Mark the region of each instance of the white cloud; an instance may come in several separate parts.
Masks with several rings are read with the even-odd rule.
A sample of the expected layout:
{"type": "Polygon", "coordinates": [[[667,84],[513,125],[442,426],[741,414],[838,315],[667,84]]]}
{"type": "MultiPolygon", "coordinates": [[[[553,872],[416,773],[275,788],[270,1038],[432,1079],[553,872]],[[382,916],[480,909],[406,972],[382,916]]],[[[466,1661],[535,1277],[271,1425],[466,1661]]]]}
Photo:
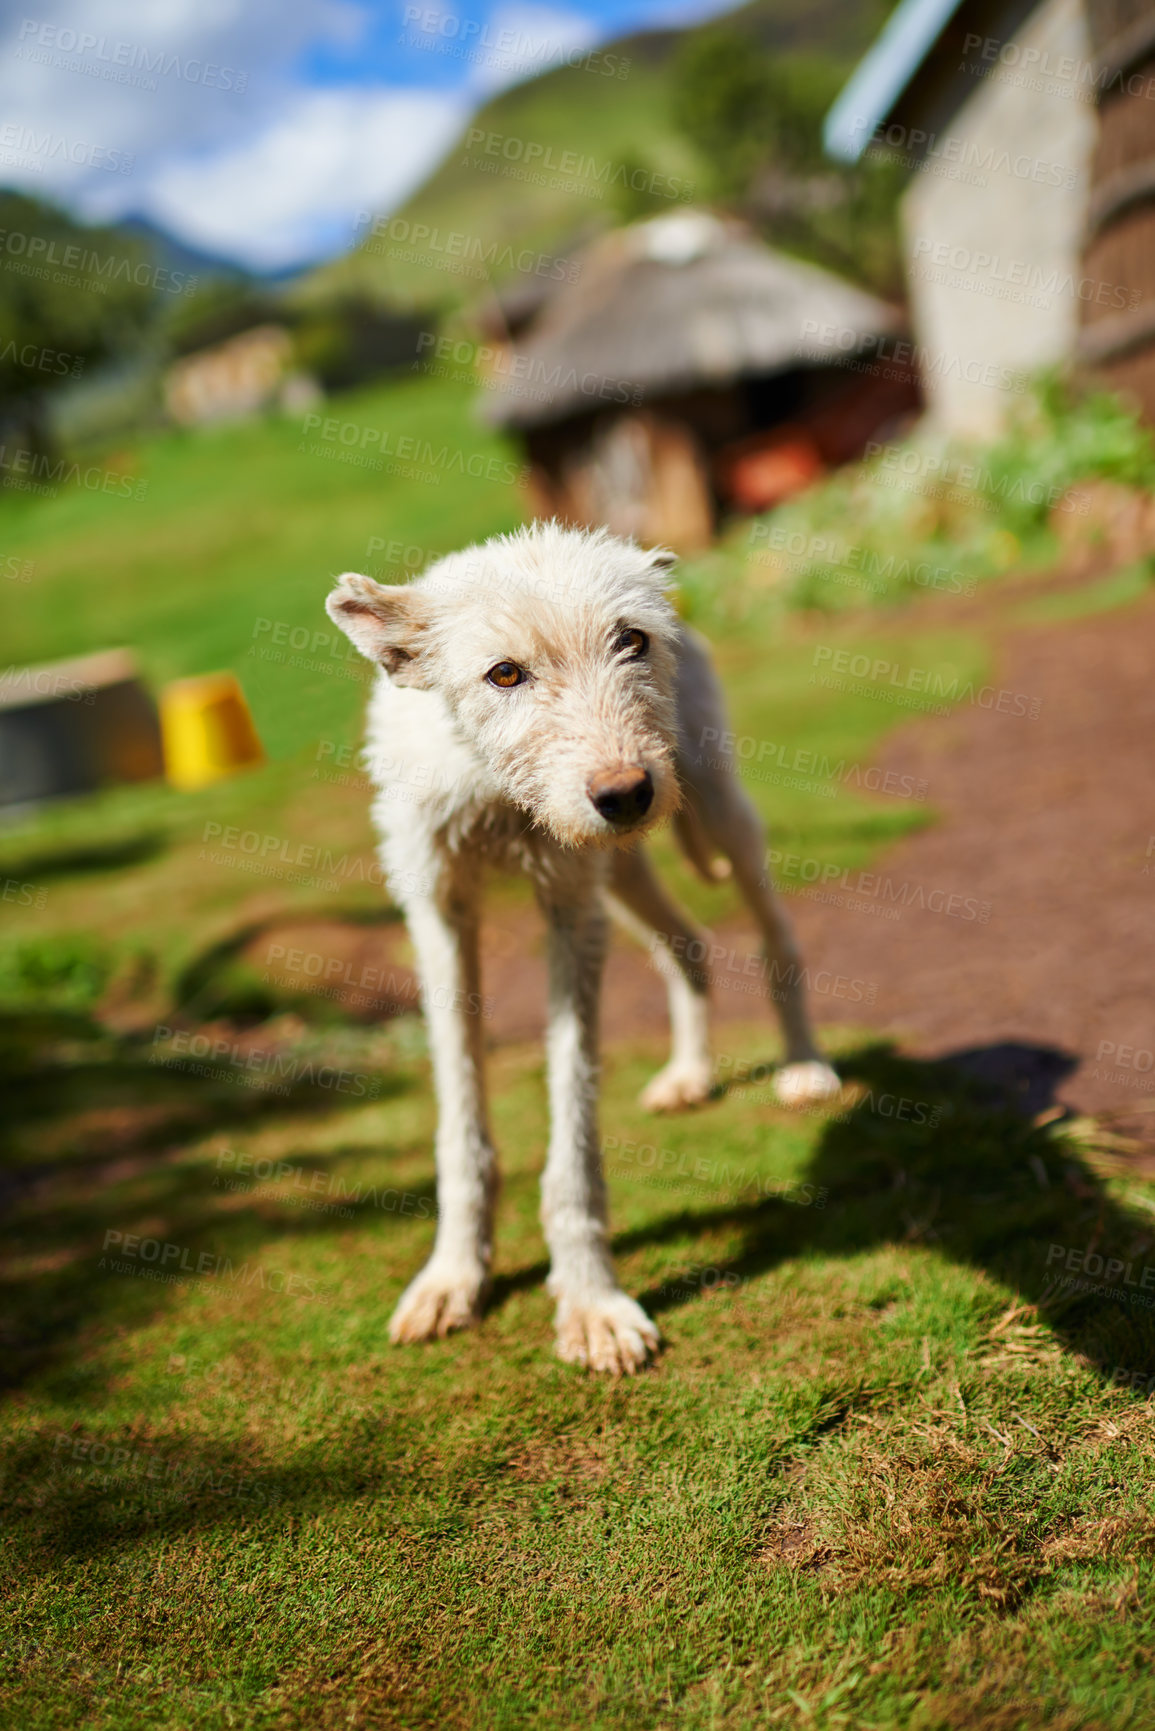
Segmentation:
{"type": "MultiPolygon", "coordinates": [[[[152,0],[146,9],[125,0],[62,0],[37,17],[13,18],[0,39],[0,110],[6,123],[52,131],[93,146],[133,153],[140,159],[165,150],[191,149],[242,137],[260,125],[298,82],[292,67],[306,44],[348,35],[364,27],[365,16],[345,0],[298,0],[286,7],[273,0],[152,0]]],[[[48,170],[49,179],[63,188],[77,189],[84,181],[84,173],[57,163],[48,170]]]]}
{"type": "Polygon", "coordinates": [[[387,188],[406,152],[422,165],[429,161],[420,136],[430,128],[440,136],[437,101],[411,108],[403,95],[389,111],[406,116],[417,137],[400,137],[380,116],[387,97],[377,91],[375,119],[359,89],[342,99],[346,113],[305,92],[296,66],[305,49],[328,42],[355,46],[371,20],[366,6],[354,0],[149,0],[55,0],[51,9],[29,7],[0,31],[0,179],[37,195],[58,199],[93,220],[139,212],[164,220],[180,237],[203,244],[215,235],[222,247],[255,261],[263,255],[258,231],[267,210],[270,223],[264,258],[288,263],[292,188],[299,188],[298,257],[310,253],[308,227],[324,214],[339,222],[348,200],[338,198],[328,213],[317,209],[326,177],[339,161],[360,190],[366,181],[353,164],[357,144],[389,149],[394,168],[380,177],[387,188]],[[108,169],[127,161],[128,173],[108,169]]]}
{"type": "Polygon", "coordinates": [[[357,212],[394,209],[437,163],[465,123],[470,105],[451,93],[406,90],[302,91],[280,117],[252,138],[226,150],[162,164],[150,179],[146,214],[195,244],[239,258],[255,268],[274,269],[313,258],[326,242],[340,249],[352,244],[357,212]]]}
{"type": "MultiPolygon", "coordinates": [[[[531,0],[499,0],[480,29],[486,0],[469,0],[470,31],[430,33],[428,57],[415,53],[409,66],[428,58],[430,88],[353,83],[341,89],[314,86],[303,67],[309,54],[332,43],[346,55],[370,36],[380,17],[380,0],[147,0],[57,0],[42,10],[27,0],[11,12],[0,4],[0,181],[63,202],[93,221],[140,212],[189,242],[260,268],[290,267],[349,244],[357,211],[394,209],[437,163],[477,105],[498,90],[594,46],[603,30],[582,12],[531,0]],[[232,75],[209,80],[203,69],[210,64],[232,75]],[[131,173],[111,170],[129,160],[131,173]]],[[[430,0],[439,17],[452,22],[455,0],[430,0]]],[[[673,6],[712,6],[716,0],[672,0],[673,6]]]]}

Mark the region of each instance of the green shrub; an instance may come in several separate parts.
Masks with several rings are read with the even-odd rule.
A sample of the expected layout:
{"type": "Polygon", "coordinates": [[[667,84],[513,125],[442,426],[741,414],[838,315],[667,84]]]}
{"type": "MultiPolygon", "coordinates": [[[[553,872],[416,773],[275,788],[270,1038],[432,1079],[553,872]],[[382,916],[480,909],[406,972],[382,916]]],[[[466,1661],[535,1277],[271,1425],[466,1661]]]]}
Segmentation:
{"type": "Polygon", "coordinates": [[[102,946],[82,933],[47,936],[23,941],[0,950],[0,1003],[17,1001],[32,1007],[80,1010],[92,1008],[103,995],[112,973],[112,958],[102,946]]]}
{"type": "Polygon", "coordinates": [[[955,444],[936,449],[918,441],[835,475],[745,530],[742,542],[731,539],[728,555],[744,554],[743,589],[777,596],[780,605],[835,611],[849,607],[900,602],[924,592],[969,593],[981,582],[1022,565],[1044,565],[1057,557],[1059,543],[1050,526],[1051,513],[1073,484],[1100,478],[1138,488],[1155,486],[1155,439],[1121,399],[1107,392],[1077,393],[1069,383],[1052,374],[1037,380],[996,442],[984,447],[955,444]]]}
{"type": "Polygon", "coordinates": [[[987,453],[987,464],[1005,500],[1004,515],[1008,528],[1024,533],[1045,523],[1050,501],[1078,482],[1098,477],[1138,488],[1155,486],[1155,440],[1122,399],[1104,390],[1078,395],[1067,381],[1052,373],[1037,380],[1034,389],[1011,418],[1006,433],[987,453]],[[1014,485],[1024,479],[1034,484],[1026,487],[1014,485]]]}

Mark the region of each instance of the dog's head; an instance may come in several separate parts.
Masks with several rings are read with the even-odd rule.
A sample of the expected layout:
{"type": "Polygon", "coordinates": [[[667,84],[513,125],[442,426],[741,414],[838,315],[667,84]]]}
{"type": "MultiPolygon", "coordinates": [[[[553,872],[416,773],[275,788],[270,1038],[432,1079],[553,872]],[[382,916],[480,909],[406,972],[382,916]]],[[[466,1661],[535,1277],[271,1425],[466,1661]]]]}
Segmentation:
{"type": "Polygon", "coordinates": [[[386,587],[354,573],[343,576],[327,600],[328,613],[366,657],[384,667],[395,683],[438,691],[508,798],[567,846],[612,845],[632,839],[673,812],[679,800],[674,764],[677,619],[668,599],[666,574],[673,560],[666,552],[647,552],[607,534],[540,524],[446,558],[410,586],[386,587]]]}

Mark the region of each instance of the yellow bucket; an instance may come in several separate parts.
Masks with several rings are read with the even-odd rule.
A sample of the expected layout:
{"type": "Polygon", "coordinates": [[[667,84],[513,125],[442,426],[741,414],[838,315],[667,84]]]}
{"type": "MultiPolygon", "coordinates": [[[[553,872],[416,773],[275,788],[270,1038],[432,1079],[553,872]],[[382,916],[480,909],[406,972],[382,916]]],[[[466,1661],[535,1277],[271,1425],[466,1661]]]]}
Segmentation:
{"type": "Polygon", "coordinates": [[[202,787],[244,768],[263,762],[264,756],[241,685],[232,673],[217,673],[178,680],[166,686],[160,694],[160,711],[166,775],[172,786],[186,790],[202,787]]]}

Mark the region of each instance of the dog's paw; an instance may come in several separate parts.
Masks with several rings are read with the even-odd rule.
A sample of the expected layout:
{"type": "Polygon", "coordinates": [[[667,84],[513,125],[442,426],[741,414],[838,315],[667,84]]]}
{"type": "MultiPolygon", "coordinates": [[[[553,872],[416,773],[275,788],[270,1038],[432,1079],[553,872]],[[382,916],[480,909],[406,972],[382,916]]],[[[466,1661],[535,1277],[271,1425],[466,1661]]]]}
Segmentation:
{"type": "Polygon", "coordinates": [[[711,1094],[714,1084],[713,1070],[708,1060],[697,1063],[682,1063],[672,1062],[652,1078],[639,1097],[643,1107],[652,1112],[671,1112],[703,1103],[711,1094]]]}
{"type": "Polygon", "coordinates": [[[782,1105],[794,1106],[831,1098],[840,1093],[841,1083],[833,1069],[823,1061],[815,1059],[788,1064],[775,1073],[773,1080],[774,1091],[782,1105]]]}
{"type": "Polygon", "coordinates": [[[560,1300],[557,1316],[557,1352],[564,1361],[587,1366],[594,1371],[617,1375],[630,1375],[645,1365],[649,1357],[657,1352],[660,1344],[658,1330],[640,1306],[623,1292],[615,1291],[602,1296],[583,1300],[560,1300]]]}
{"type": "Polygon", "coordinates": [[[390,1321],[390,1338],[396,1344],[409,1344],[444,1336],[453,1331],[471,1326],[479,1320],[486,1286],[485,1274],[480,1271],[446,1271],[428,1265],[411,1283],[401,1297],[390,1321]]]}

